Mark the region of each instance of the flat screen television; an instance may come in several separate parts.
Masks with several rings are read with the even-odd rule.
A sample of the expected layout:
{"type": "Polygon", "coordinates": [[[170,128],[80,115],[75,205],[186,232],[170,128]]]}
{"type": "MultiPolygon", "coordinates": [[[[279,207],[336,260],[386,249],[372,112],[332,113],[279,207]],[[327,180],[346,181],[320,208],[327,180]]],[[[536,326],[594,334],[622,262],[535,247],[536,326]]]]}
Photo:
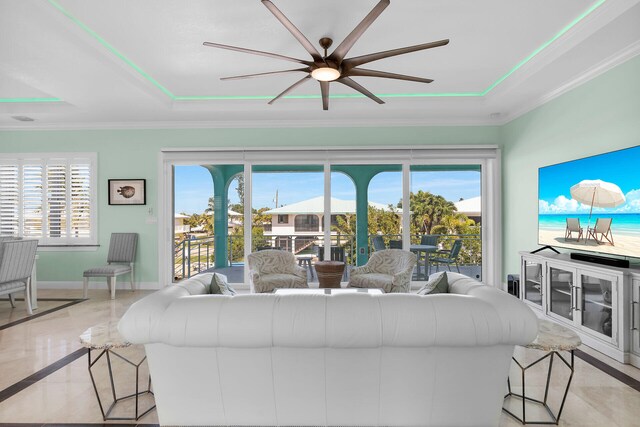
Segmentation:
{"type": "Polygon", "coordinates": [[[640,146],[611,152],[539,168],[538,207],[538,243],[541,245],[630,257],[640,257],[640,146]]]}

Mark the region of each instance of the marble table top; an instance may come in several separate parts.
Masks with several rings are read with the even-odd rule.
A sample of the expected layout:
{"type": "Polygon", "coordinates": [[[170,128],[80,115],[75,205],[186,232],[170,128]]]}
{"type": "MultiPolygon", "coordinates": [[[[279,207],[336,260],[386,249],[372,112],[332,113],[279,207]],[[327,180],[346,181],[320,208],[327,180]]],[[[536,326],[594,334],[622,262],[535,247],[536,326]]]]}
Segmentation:
{"type": "Polygon", "coordinates": [[[122,348],[130,346],[131,343],[123,339],[117,329],[118,321],[111,321],[106,323],[94,326],[83,332],[80,336],[80,343],[85,347],[92,349],[101,349],[122,348]]]}
{"type": "Polygon", "coordinates": [[[534,341],[525,347],[529,348],[547,351],[567,351],[576,349],[582,343],[580,338],[574,331],[554,322],[544,319],[538,319],[538,335],[534,341]]]}

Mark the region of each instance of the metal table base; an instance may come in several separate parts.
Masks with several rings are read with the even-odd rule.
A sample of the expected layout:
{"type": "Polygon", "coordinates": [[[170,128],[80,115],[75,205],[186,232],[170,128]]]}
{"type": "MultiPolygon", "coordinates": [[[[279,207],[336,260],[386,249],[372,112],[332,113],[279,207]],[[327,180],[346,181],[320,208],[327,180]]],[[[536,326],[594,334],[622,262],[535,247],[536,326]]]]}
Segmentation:
{"type": "Polygon", "coordinates": [[[548,424],[557,425],[560,419],[574,372],[574,351],[570,350],[571,357],[569,362],[557,351],[551,351],[525,367],[512,356],[512,360],[517,364],[521,371],[522,389],[522,395],[512,392],[509,377],[507,380],[508,392],[505,396],[505,399],[512,397],[522,399],[522,419],[504,407],[503,411],[510,415],[524,425],[525,424],[548,424]],[[552,370],[553,366],[554,356],[556,356],[569,368],[570,373],[559,409],[557,415],[553,413],[547,402],[552,370]],[[543,400],[536,399],[526,396],[525,379],[525,371],[547,358],[550,358],[543,400]],[[538,420],[532,421],[526,419],[526,402],[528,401],[543,406],[549,415],[550,420],[538,420]]]}
{"type": "Polygon", "coordinates": [[[111,349],[102,349],[99,355],[92,361],[91,354],[91,348],[88,349],[88,369],[101,412],[104,420],[137,420],[144,416],[155,408],[155,404],[140,414],[139,405],[140,396],[149,394],[153,395],[151,388],[151,380],[150,375],[146,390],[139,391],[139,373],[140,367],[146,359],[145,355],[137,364],[125,358],[111,349]],[[135,393],[120,397],[117,396],[111,361],[111,355],[115,356],[134,367],[136,384],[135,393]],[[109,406],[105,412],[103,404],[101,400],[92,370],[93,367],[104,355],[106,358],[109,375],[110,384],[113,401],[109,406]],[[132,417],[113,417],[109,416],[119,403],[129,399],[135,399],[135,415],[132,417]]]}

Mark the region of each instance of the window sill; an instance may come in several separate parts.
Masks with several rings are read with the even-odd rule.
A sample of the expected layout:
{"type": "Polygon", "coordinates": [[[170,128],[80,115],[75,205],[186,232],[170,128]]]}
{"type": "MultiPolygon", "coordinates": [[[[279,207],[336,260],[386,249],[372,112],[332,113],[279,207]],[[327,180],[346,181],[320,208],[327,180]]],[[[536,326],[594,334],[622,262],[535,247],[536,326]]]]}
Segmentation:
{"type": "Polygon", "coordinates": [[[99,249],[100,245],[38,245],[38,252],[73,252],[96,251],[99,249]]]}

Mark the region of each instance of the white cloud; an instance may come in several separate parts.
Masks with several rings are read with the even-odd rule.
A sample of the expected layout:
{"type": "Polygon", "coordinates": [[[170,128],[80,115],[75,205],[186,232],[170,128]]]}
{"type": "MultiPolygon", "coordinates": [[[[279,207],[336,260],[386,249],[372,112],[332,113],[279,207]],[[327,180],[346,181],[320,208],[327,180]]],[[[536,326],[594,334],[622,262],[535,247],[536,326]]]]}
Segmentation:
{"type": "Polygon", "coordinates": [[[636,189],[630,191],[625,194],[626,203],[618,207],[615,212],[625,213],[640,212],[640,189],[636,189]]]}
{"type": "MultiPolygon", "coordinates": [[[[580,213],[589,212],[591,206],[580,203],[574,199],[570,199],[563,195],[560,195],[554,199],[553,203],[550,203],[544,200],[539,200],[539,213],[544,214],[580,213]]],[[[597,208],[594,208],[593,212],[597,212],[597,208]]]]}

